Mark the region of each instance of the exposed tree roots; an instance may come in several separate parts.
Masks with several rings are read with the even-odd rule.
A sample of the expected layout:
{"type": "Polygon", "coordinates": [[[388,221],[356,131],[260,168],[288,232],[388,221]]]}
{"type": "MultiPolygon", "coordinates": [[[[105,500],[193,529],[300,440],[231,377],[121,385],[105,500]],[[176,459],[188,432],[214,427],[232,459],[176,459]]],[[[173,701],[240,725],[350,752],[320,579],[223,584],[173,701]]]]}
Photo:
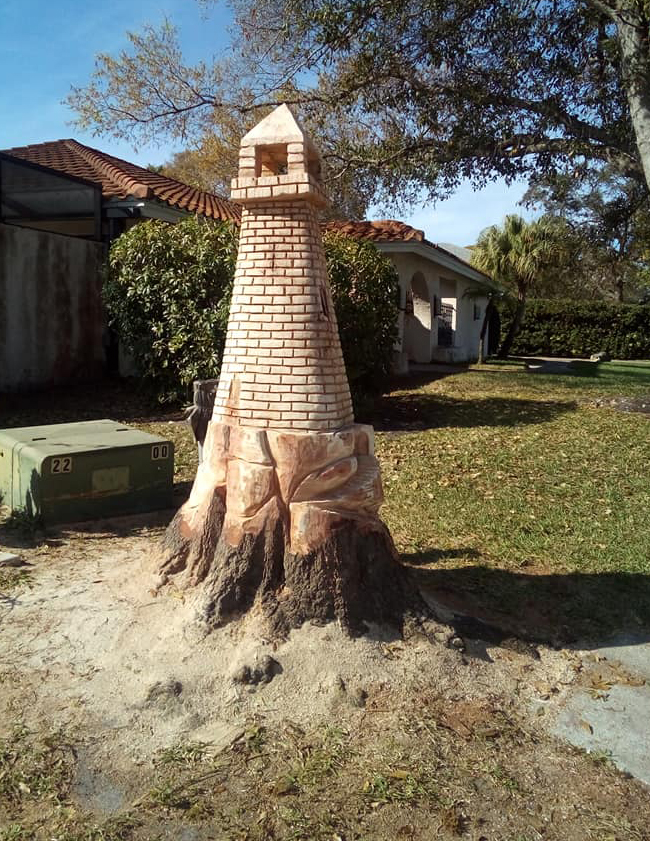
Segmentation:
{"type": "Polygon", "coordinates": [[[223,519],[223,500],[215,493],[211,503],[211,516],[203,517],[202,527],[191,537],[182,536],[183,521],[179,514],[171,523],[165,539],[166,560],[161,568],[163,581],[180,574],[186,586],[202,583],[197,597],[200,617],[210,627],[217,627],[237,618],[254,608],[265,617],[270,636],[284,636],[307,621],[322,623],[337,621],[351,636],[367,632],[369,624],[386,625],[400,631],[407,620],[427,612],[416,585],[398,558],[390,533],[380,520],[369,522],[343,516],[332,528],[326,540],[305,556],[288,550],[286,511],[275,497],[252,519],[238,545],[233,545],[219,532],[223,519]]]}

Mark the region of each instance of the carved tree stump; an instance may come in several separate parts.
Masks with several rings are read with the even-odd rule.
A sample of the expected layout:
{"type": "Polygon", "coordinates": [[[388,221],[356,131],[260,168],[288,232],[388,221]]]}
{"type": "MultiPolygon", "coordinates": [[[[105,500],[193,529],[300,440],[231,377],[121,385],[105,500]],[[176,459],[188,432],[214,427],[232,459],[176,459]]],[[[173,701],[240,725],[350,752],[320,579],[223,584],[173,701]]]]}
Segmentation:
{"type": "Polygon", "coordinates": [[[273,431],[266,432],[212,422],[208,427],[205,454],[190,498],[171,523],[165,538],[161,585],[173,576],[180,586],[202,585],[198,601],[201,618],[210,626],[219,626],[255,608],[265,616],[272,633],[283,634],[309,620],[321,622],[336,620],[352,634],[364,632],[367,623],[387,623],[400,628],[406,615],[421,608],[420,599],[397,555],[389,532],[376,514],[382,498],[378,463],[372,451],[373,428],[356,424],[334,433],[299,434],[273,431]]]}
{"type": "Polygon", "coordinates": [[[200,613],[208,624],[219,625],[254,609],[262,612],[273,632],[284,633],[309,619],[324,622],[336,619],[351,633],[363,631],[366,622],[401,624],[406,612],[421,602],[397,556],[393,542],[377,513],[383,497],[372,427],[355,424],[321,240],[317,207],[324,205],[318,153],[285,104],[270,114],[241,141],[239,178],[233,181],[232,198],[243,205],[237,265],[225,348],[213,412],[191,496],[168,527],[160,571],[162,584],[173,577],[180,586],[200,585],[200,613]]]}

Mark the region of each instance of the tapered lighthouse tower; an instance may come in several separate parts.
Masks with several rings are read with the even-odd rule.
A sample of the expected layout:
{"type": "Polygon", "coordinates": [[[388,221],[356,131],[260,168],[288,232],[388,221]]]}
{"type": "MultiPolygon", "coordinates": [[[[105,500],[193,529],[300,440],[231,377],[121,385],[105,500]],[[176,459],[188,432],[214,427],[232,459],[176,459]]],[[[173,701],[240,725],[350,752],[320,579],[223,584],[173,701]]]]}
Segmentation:
{"type": "Polygon", "coordinates": [[[213,419],[232,424],[260,428],[328,431],[353,423],[352,406],[327,274],[317,213],[325,201],[320,184],[320,160],[317,151],[286,105],[281,105],[241,140],[239,177],[233,181],[232,199],[243,206],[238,256],[227,337],[213,419]]]}
{"type": "Polygon", "coordinates": [[[185,585],[202,584],[198,601],[201,615],[208,623],[222,624],[255,607],[266,617],[272,631],[283,633],[309,619],[338,619],[350,632],[362,630],[366,621],[399,623],[413,592],[378,513],[383,497],[372,426],[355,424],[328,279],[317,213],[326,202],[321,186],[319,153],[286,105],[280,105],[245,136],[241,143],[238,177],[233,180],[231,198],[242,206],[240,241],[226,343],[212,417],[191,496],[168,527],[160,569],[162,586],[172,576],[185,585]]]}

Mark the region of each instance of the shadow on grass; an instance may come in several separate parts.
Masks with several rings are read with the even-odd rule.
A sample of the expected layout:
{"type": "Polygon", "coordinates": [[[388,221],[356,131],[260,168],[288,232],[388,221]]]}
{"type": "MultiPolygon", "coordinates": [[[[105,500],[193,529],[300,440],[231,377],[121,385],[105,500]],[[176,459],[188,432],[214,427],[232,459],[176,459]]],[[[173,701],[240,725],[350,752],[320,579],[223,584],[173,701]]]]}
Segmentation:
{"type": "Polygon", "coordinates": [[[376,401],[372,421],[377,431],[419,431],[427,429],[451,427],[463,428],[483,426],[513,426],[548,422],[565,413],[577,409],[577,404],[572,401],[546,401],[497,397],[468,399],[455,399],[439,394],[410,392],[385,395],[376,401]]]}
{"type": "Polygon", "coordinates": [[[526,373],[533,374],[549,374],[565,376],[590,377],[592,378],[598,376],[599,362],[581,361],[569,361],[569,362],[529,358],[521,360],[524,362],[526,373]]]}
{"type": "Polygon", "coordinates": [[[0,395],[0,428],[5,428],[75,422],[107,418],[124,422],[181,420],[183,416],[181,406],[172,404],[161,404],[150,389],[137,380],[106,379],[94,383],[70,384],[41,391],[5,394],[0,395]]]}
{"type": "MultiPolygon", "coordinates": [[[[650,575],[627,573],[532,574],[491,568],[480,565],[448,569],[436,569],[434,565],[441,557],[442,552],[433,551],[402,556],[402,560],[413,568],[413,574],[427,600],[437,608],[452,615],[451,622],[461,636],[485,640],[499,644],[504,639],[513,637],[530,642],[566,646],[579,641],[582,647],[596,647],[610,641],[612,637],[627,634],[650,641],[650,575]]],[[[467,555],[469,550],[458,550],[458,554],[467,555]]]]}
{"type": "Polygon", "coordinates": [[[407,556],[403,556],[403,560],[411,566],[428,565],[437,563],[445,560],[463,558],[472,558],[477,559],[481,557],[479,552],[473,548],[460,548],[458,549],[432,549],[426,552],[413,553],[407,556]]]}
{"type": "Polygon", "coordinates": [[[585,361],[575,361],[571,363],[571,375],[596,379],[618,381],[622,383],[632,383],[647,386],[650,391],[650,366],[631,363],[614,362],[610,363],[597,363],[585,361]]]}
{"type": "Polygon", "coordinates": [[[597,388],[608,387],[614,392],[617,387],[637,386],[650,392],[650,365],[637,362],[621,362],[599,363],[586,360],[558,361],[533,357],[511,357],[507,360],[490,360],[480,369],[480,373],[489,373],[497,378],[524,378],[530,381],[531,375],[543,382],[555,383],[564,387],[576,387],[593,386],[597,388]]]}

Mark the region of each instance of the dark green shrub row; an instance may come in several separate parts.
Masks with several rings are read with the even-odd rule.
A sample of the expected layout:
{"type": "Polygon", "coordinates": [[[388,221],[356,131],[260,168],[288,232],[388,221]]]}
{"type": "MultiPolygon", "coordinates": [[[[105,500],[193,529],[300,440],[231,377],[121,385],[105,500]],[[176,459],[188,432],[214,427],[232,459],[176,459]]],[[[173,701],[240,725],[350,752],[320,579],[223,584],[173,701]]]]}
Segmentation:
{"type": "MultiPolygon", "coordinates": [[[[525,318],[521,332],[516,338],[511,352],[515,355],[534,355],[587,357],[604,350],[613,358],[624,359],[650,359],[650,305],[619,304],[600,302],[578,302],[570,300],[552,300],[532,299],[527,304],[525,318]]],[[[512,312],[505,304],[502,311],[502,335],[507,331],[512,312]]]]}
{"type": "Polygon", "coordinates": [[[323,243],[346,371],[354,398],[364,394],[379,392],[385,384],[392,368],[395,342],[397,338],[399,295],[399,279],[392,262],[379,251],[373,243],[350,238],[335,232],[327,232],[323,238],[323,243]]]}
{"type": "MultiPolygon", "coordinates": [[[[111,323],[120,340],[133,355],[142,374],[156,389],[161,399],[180,399],[188,397],[192,380],[218,376],[224,344],[236,257],[238,232],[235,226],[191,217],[176,225],[153,221],[138,224],[116,240],[110,250],[104,296],[111,323]]],[[[324,247],[345,363],[354,398],[380,388],[390,370],[397,328],[399,279],[391,262],[371,243],[354,240],[333,232],[324,236],[324,247]]]]}

